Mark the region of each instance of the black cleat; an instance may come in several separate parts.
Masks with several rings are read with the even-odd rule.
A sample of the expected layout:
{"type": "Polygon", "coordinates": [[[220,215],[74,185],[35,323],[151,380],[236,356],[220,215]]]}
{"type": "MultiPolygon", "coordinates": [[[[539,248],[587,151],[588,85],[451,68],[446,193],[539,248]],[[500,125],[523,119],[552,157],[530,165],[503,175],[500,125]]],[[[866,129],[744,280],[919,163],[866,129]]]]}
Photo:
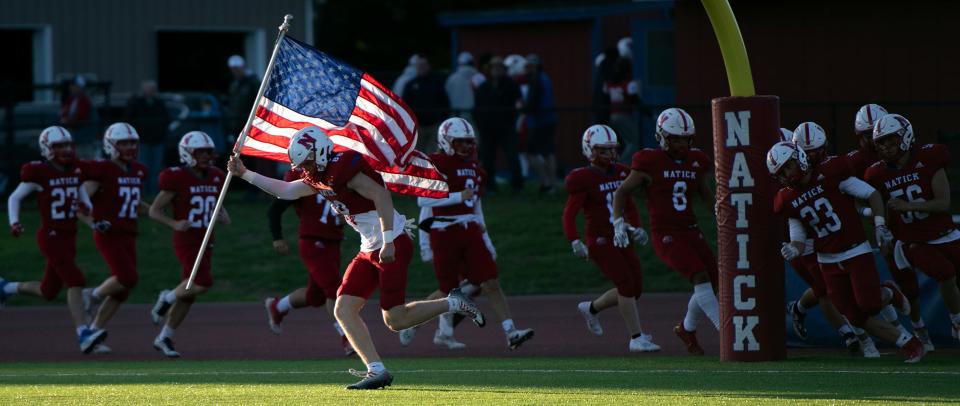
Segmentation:
{"type": "Polygon", "coordinates": [[[534,329],[525,329],[523,330],[514,330],[508,334],[507,339],[508,347],[512,350],[519,348],[523,343],[533,338],[534,334],[534,329]]]}
{"type": "Polygon", "coordinates": [[[860,342],[857,336],[852,332],[848,332],[843,334],[842,339],[844,345],[848,350],[852,354],[860,354],[860,342]]]}
{"type": "Polygon", "coordinates": [[[355,390],[367,390],[383,388],[392,384],[393,378],[389,371],[385,370],[377,374],[366,371],[361,372],[361,371],[350,370],[350,373],[356,376],[363,378],[358,382],[347,386],[346,389],[355,390]]]}
{"type": "Polygon", "coordinates": [[[797,306],[798,302],[797,301],[793,301],[788,304],[787,313],[791,316],[793,329],[795,333],[800,339],[805,340],[807,339],[807,330],[805,326],[805,319],[806,315],[800,312],[797,306]]]}

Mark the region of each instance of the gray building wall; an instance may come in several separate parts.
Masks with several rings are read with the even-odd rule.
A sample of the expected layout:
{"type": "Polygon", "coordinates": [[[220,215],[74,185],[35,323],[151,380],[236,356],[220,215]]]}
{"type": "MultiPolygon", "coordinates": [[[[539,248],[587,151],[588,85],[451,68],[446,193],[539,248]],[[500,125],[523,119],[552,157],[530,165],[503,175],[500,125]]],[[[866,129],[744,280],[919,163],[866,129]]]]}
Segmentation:
{"type": "Polygon", "coordinates": [[[88,73],[96,75],[96,79],[112,81],[114,92],[130,92],[138,90],[141,79],[157,77],[157,32],[170,30],[248,32],[245,55],[249,68],[261,74],[265,66],[279,26],[285,14],[295,15],[290,34],[312,44],[313,0],[109,0],[0,0],[0,29],[34,29],[34,83],[48,83],[74,73],[88,73]]]}

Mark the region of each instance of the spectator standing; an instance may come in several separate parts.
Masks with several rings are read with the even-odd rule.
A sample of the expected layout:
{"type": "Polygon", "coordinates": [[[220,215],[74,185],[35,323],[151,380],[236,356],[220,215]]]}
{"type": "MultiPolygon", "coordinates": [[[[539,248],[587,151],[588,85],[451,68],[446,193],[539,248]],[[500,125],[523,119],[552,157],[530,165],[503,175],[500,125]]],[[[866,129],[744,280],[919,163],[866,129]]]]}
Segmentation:
{"type": "MultiPolygon", "coordinates": [[[[514,191],[520,191],[523,186],[519,157],[518,138],[515,129],[519,110],[522,106],[522,98],[519,87],[506,74],[506,67],[500,57],[492,57],[487,66],[489,77],[476,90],[474,117],[477,123],[481,158],[484,169],[495,180],[497,150],[502,150],[509,169],[511,186],[514,191]]],[[[493,192],[496,188],[496,181],[488,183],[487,189],[493,192]]]]}
{"type": "Polygon", "coordinates": [[[92,159],[99,149],[95,145],[95,131],[91,124],[94,113],[92,101],[85,91],[86,81],[83,76],[77,75],[67,83],[67,92],[61,103],[60,116],[60,124],[73,134],[78,157],[85,159],[92,159]]]}
{"type": "Polygon", "coordinates": [[[393,92],[402,98],[405,86],[412,79],[417,76],[416,70],[417,60],[420,58],[418,54],[414,54],[409,58],[408,63],[399,77],[395,81],[392,90],[393,92]]]}
{"type": "Polygon", "coordinates": [[[170,119],[169,112],[166,107],[164,100],[158,97],[158,88],[156,82],[152,80],[144,80],[141,84],[141,93],[130,99],[127,105],[125,115],[126,119],[133,127],[138,129],[140,140],[139,146],[141,162],[147,167],[150,173],[146,178],[144,190],[147,195],[152,195],[158,193],[158,185],[157,181],[160,171],[166,167],[164,155],[166,138],[170,119]]]}
{"type": "Polygon", "coordinates": [[[555,142],[554,136],[557,122],[556,108],[551,80],[544,71],[538,55],[532,54],[526,57],[527,80],[529,85],[524,109],[529,136],[527,152],[531,166],[541,180],[540,193],[551,193],[555,191],[557,182],[556,175],[555,142]]]}
{"type": "Polygon", "coordinates": [[[233,77],[228,89],[226,103],[226,131],[231,144],[239,135],[245,125],[251,108],[256,98],[259,88],[259,80],[251,73],[247,71],[244,58],[238,55],[233,55],[228,60],[228,67],[233,77]]]}
{"type": "Polygon", "coordinates": [[[619,162],[627,162],[641,147],[640,134],[636,112],[637,107],[640,103],[640,84],[632,78],[630,59],[619,57],[615,63],[612,76],[603,84],[603,91],[608,98],[608,104],[610,108],[610,125],[621,138],[623,149],[619,162]]]}
{"type": "Polygon", "coordinates": [[[419,125],[418,149],[428,153],[436,151],[436,136],[439,123],[446,118],[449,107],[449,100],[444,87],[445,80],[431,71],[431,67],[427,58],[421,57],[416,60],[416,76],[405,85],[402,98],[417,116],[419,125]]]}
{"type": "Polygon", "coordinates": [[[475,89],[474,85],[476,77],[479,73],[474,65],[474,59],[472,54],[466,51],[460,53],[457,59],[458,65],[455,71],[448,76],[445,85],[445,89],[448,96],[453,115],[463,118],[470,122],[473,122],[472,113],[475,106],[475,89]]]}

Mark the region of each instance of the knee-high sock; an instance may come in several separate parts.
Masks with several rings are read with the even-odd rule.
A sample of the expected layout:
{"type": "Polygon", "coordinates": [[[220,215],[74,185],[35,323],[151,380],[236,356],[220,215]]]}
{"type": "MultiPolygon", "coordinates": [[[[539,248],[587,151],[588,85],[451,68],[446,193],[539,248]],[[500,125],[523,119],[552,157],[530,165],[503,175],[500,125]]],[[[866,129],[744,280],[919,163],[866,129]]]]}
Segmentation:
{"type": "Polygon", "coordinates": [[[701,317],[703,316],[703,312],[697,303],[695,294],[692,294],[688,302],[687,312],[683,321],[683,327],[686,331],[691,332],[696,331],[697,325],[701,317]]]}
{"type": "Polygon", "coordinates": [[[715,296],[710,283],[706,282],[694,286],[694,292],[693,296],[702,311],[711,321],[716,328],[719,329],[719,307],[716,296],[715,296]]]}

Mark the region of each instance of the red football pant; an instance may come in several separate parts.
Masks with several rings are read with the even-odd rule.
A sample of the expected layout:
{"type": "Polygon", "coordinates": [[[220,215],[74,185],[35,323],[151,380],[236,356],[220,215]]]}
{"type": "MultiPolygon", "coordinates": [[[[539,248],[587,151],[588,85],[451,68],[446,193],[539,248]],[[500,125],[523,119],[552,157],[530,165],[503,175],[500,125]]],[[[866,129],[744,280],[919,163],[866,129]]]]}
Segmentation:
{"type": "Polygon", "coordinates": [[[111,275],[128,290],[112,297],[117,300],[125,301],[129,295],[129,291],[138,283],[136,241],[136,235],[127,233],[103,233],[93,232],[93,238],[96,246],[110,269],[111,275]]]}
{"type": "Polygon", "coordinates": [[[471,222],[467,224],[454,224],[442,229],[431,229],[430,234],[430,243],[434,256],[434,270],[440,291],[445,294],[459,286],[461,276],[472,284],[479,285],[488,280],[496,279],[498,275],[497,265],[483,239],[483,231],[478,223],[471,222]]]}
{"type": "Polygon", "coordinates": [[[960,239],[944,244],[907,243],[906,254],[909,260],[914,267],[934,279],[940,282],[950,279],[956,275],[956,271],[960,266],[960,239]]]}
{"type": "Polygon", "coordinates": [[[855,326],[862,327],[868,318],[879,313],[883,306],[879,276],[875,266],[875,261],[872,253],[866,253],[838,263],[821,263],[820,268],[827,287],[829,297],[836,307],[855,326]]]}
{"type": "Polygon", "coordinates": [[[670,267],[688,280],[692,280],[694,275],[701,272],[707,272],[711,281],[715,284],[718,282],[717,258],[707,243],[701,231],[696,228],[684,230],[652,231],[651,240],[656,255],[670,267]]]}
{"type": "Polygon", "coordinates": [[[637,297],[641,295],[643,290],[643,281],[640,262],[633,245],[623,248],[615,247],[612,243],[612,238],[602,238],[596,239],[587,239],[589,258],[599,267],[601,271],[615,286],[620,296],[629,297],[637,297]]]}
{"type": "Polygon", "coordinates": [[[802,278],[814,292],[815,297],[820,298],[827,296],[827,288],[822,274],[820,270],[816,254],[810,254],[793,259],[790,263],[791,267],[794,269],[798,276],[802,278]]]}
{"type": "Polygon", "coordinates": [[[405,294],[408,269],[413,253],[413,247],[411,239],[406,234],[402,234],[394,240],[395,254],[395,260],[387,264],[379,264],[379,250],[367,252],[359,252],[349,264],[344,274],[342,283],[337,293],[338,296],[347,295],[368,299],[376,288],[380,287],[380,309],[387,310],[405,303],[405,294]]]}
{"type": "Polygon", "coordinates": [[[340,241],[334,240],[304,239],[302,237],[299,241],[299,250],[300,256],[306,267],[309,275],[306,296],[308,305],[315,307],[323,306],[327,299],[335,300],[337,291],[341,283],[341,278],[339,270],[340,262],[340,241]]]}
{"type": "MultiPolygon", "coordinates": [[[[175,253],[181,264],[181,280],[188,280],[201,245],[196,245],[174,245],[175,253]]],[[[197,285],[210,288],[213,284],[211,266],[211,260],[213,245],[211,242],[205,251],[197,272],[194,282],[197,285]]]]}
{"type": "Polygon", "coordinates": [[[52,230],[41,227],[36,234],[36,240],[40,250],[46,261],[44,272],[40,287],[41,293],[46,300],[53,300],[65,284],[68,288],[77,287],[83,287],[87,284],[83,273],[77,266],[75,261],[76,251],[76,231],[70,231],[52,230]]]}

